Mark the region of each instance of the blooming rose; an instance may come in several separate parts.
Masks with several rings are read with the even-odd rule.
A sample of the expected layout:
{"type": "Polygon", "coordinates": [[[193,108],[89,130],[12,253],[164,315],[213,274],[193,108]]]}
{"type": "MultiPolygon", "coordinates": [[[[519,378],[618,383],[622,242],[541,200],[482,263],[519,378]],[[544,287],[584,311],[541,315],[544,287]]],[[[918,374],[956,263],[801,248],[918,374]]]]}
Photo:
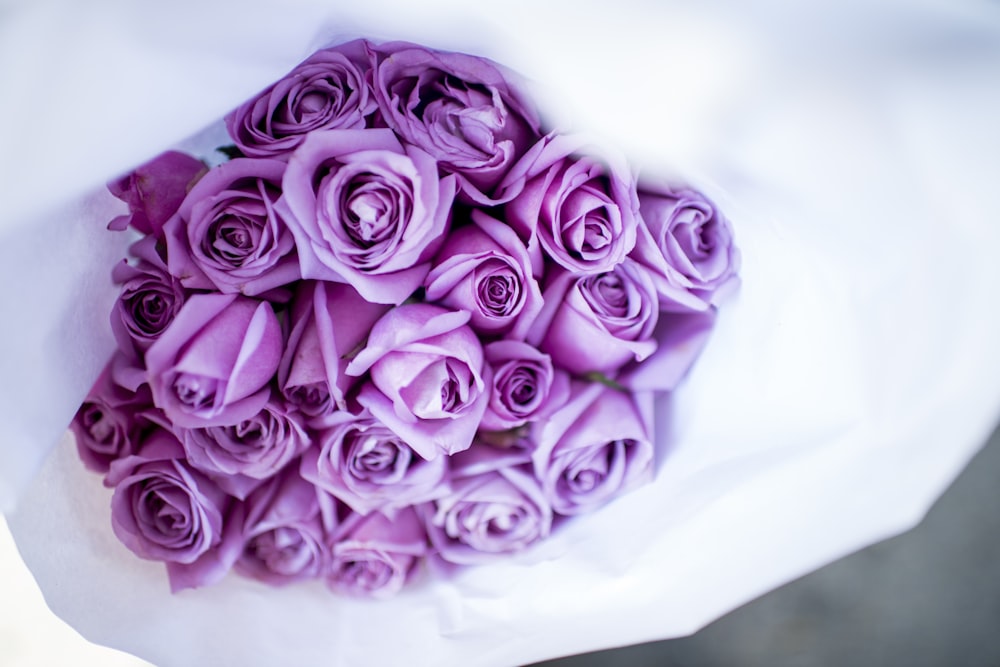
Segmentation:
{"type": "Polygon", "coordinates": [[[137,555],[146,559],[166,561],[172,591],[210,584],[222,578],[239,555],[241,544],[239,527],[242,523],[242,509],[209,479],[186,464],[182,446],[171,433],[164,429],[155,429],[145,440],[135,454],[113,462],[107,477],[107,484],[115,488],[111,503],[113,531],[122,543],[137,555]]]}
{"type": "Polygon", "coordinates": [[[544,295],[552,319],[540,318],[528,339],[538,344],[541,350],[550,354],[556,364],[574,373],[581,374],[591,372],[612,373],[631,360],[641,361],[653,353],[657,346],[654,334],[659,314],[657,294],[647,271],[635,261],[627,260],[605,273],[579,277],[564,273],[557,276],[546,289],[544,295]]]}
{"type": "Polygon", "coordinates": [[[349,285],[336,283],[301,281],[292,307],[290,335],[278,370],[278,384],[284,396],[308,417],[318,417],[346,407],[345,395],[356,379],[344,373],[349,361],[365,341],[374,323],[388,310],[388,306],[368,302],[349,285]]]}
{"type": "Polygon", "coordinates": [[[542,307],[541,293],[532,273],[531,263],[526,248],[510,227],[478,210],[471,213],[473,224],[452,231],[440,252],[438,261],[425,280],[426,300],[453,309],[467,310],[471,314],[470,327],[486,335],[508,334],[509,338],[523,338],[527,329],[542,307]]]}
{"type": "Polygon", "coordinates": [[[367,80],[368,60],[363,41],[357,40],[339,46],[318,51],[277,82],[233,111],[226,119],[226,126],[237,147],[246,155],[257,157],[277,157],[294,150],[309,132],[325,129],[344,129],[363,128],[376,108],[367,80]]]}
{"type": "Polygon", "coordinates": [[[652,480],[653,447],[649,433],[649,418],[636,401],[649,399],[649,395],[636,396],[596,383],[587,385],[578,382],[568,403],[544,422],[539,422],[534,433],[537,447],[533,455],[535,472],[554,511],[565,516],[591,511],[617,495],[652,480]]]}
{"type": "Polygon", "coordinates": [[[370,370],[371,381],[362,386],[358,401],[421,456],[430,460],[442,453],[451,454],[469,448],[488,401],[489,374],[484,362],[482,347],[475,333],[467,325],[469,313],[448,311],[436,306],[424,304],[407,304],[389,311],[372,329],[367,345],[348,366],[347,374],[360,375],[370,370]]]}
{"type": "Polygon", "coordinates": [[[164,227],[168,250],[168,266],[187,288],[207,289],[256,295],[299,278],[298,264],[294,255],[294,239],[274,205],[280,196],[285,163],[275,160],[237,158],[213,168],[193,187],[176,214],[164,227]]]}
{"type": "Polygon", "coordinates": [[[671,310],[703,310],[716,303],[727,287],[736,284],[740,258],[729,222],[703,194],[688,188],[647,187],[639,192],[641,223],[635,253],[636,258],[648,267],[664,300],[664,308],[671,310]]]}
{"type": "Polygon", "coordinates": [[[484,346],[485,358],[494,371],[489,403],[480,425],[483,430],[504,430],[519,427],[528,421],[541,418],[558,408],[568,397],[569,379],[565,372],[554,368],[550,356],[523,342],[511,340],[498,340],[484,346]]]}
{"type": "Polygon", "coordinates": [[[246,514],[242,536],[243,546],[241,555],[234,568],[241,573],[272,585],[282,585],[296,581],[321,577],[327,565],[328,559],[326,520],[328,516],[321,511],[317,489],[299,476],[293,466],[253,492],[246,500],[246,514]]]}
{"type": "Polygon", "coordinates": [[[430,262],[448,229],[455,188],[455,177],[438,178],[437,164],[430,155],[412,146],[403,146],[389,129],[335,130],[311,133],[290,158],[283,183],[284,195],[279,206],[294,233],[303,277],[349,283],[369,301],[380,303],[400,304],[420,286],[430,267],[430,262]]]}
{"type": "Polygon", "coordinates": [[[431,544],[442,559],[457,564],[471,564],[491,561],[498,555],[518,552],[546,537],[551,530],[552,510],[529,467],[524,464],[526,457],[521,449],[499,450],[477,443],[472,448],[450,459],[452,484],[451,493],[422,508],[431,544]]]}
{"type": "Polygon", "coordinates": [[[179,282],[168,273],[166,266],[156,250],[156,239],[148,235],[131,246],[130,251],[139,261],[133,266],[124,261],[113,269],[112,279],[121,286],[121,292],[111,313],[111,325],[120,349],[137,358],[151,345],[174,319],[185,301],[185,293],[179,282]]]}
{"type": "Polygon", "coordinates": [[[129,214],[114,218],[109,224],[109,229],[123,230],[130,225],[141,233],[161,238],[163,225],[176,211],[194,183],[208,170],[201,161],[180,152],[168,151],[139,167],[129,175],[108,184],[110,193],[129,205],[129,214]]]}
{"type": "Polygon", "coordinates": [[[279,324],[270,304],[231,294],[198,294],[191,296],[172,323],[146,353],[147,375],[155,403],[176,426],[191,428],[236,424],[256,415],[267,403],[270,393],[268,384],[277,369],[282,349],[282,336],[279,324]]]}
{"type": "Polygon", "coordinates": [[[571,135],[550,134],[538,142],[510,172],[500,186],[504,200],[517,193],[505,206],[506,219],[532,250],[539,243],[546,257],[573,273],[586,274],[606,272],[622,261],[635,245],[638,213],[638,202],[634,178],[621,156],[610,156],[603,160],[579,152],[587,146],[582,138],[571,135]]]}
{"type": "Polygon", "coordinates": [[[516,77],[490,61],[470,55],[435,51],[416,45],[397,42],[370,47],[374,60],[374,90],[384,122],[408,142],[418,146],[439,161],[443,169],[460,175],[462,194],[481,204],[491,203],[492,189],[520,157],[539,137],[540,122],[536,111],[523,97],[514,83],[516,77]]]}
{"type": "Polygon", "coordinates": [[[317,444],[302,455],[301,473],[304,478],[333,495],[358,513],[366,514],[376,509],[393,509],[428,500],[446,491],[445,475],[447,466],[445,456],[427,460],[417,455],[413,449],[366,411],[358,415],[341,410],[326,418],[317,437],[317,444]]]}
{"type": "Polygon", "coordinates": [[[424,527],[412,508],[405,508],[389,518],[377,511],[364,515],[352,514],[343,521],[331,546],[332,557],[326,580],[330,588],[337,592],[360,597],[388,598],[397,593],[412,575],[427,549],[424,527]]]}

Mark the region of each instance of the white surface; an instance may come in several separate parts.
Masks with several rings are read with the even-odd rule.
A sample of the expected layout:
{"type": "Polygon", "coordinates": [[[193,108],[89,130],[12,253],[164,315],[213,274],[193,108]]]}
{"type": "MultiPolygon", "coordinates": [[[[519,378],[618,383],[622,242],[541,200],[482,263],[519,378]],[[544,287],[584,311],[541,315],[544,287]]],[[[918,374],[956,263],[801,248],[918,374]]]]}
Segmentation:
{"type": "MultiPolygon", "coordinates": [[[[11,206],[0,235],[42,242],[30,219],[47,219],[57,233],[72,223],[44,216],[54,180],[67,200],[199,127],[291,66],[327,33],[407,38],[491,55],[534,78],[547,97],[642,160],[678,167],[707,184],[734,221],[744,258],[744,288],[723,310],[716,334],[672,409],[673,434],[656,483],[558,531],[548,543],[518,559],[426,582],[389,603],[364,604],[331,598],[320,585],[273,591],[232,577],[213,590],[170,596],[160,566],[135,559],[112,538],[107,519],[108,492],[76,462],[72,446],[64,443],[29,485],[47,438],[61,416],[38,409],[30,421],[16,405],[46,406],[46,395],[25,389],[22,403],[2,406],[0,441],[0,493],[26,488],[9,520],[18,545],[56,610],[89,638],[135,651],[160,665],[393,664],[511,665],[573,652],[686,634],[758,594],[873,541],[911,527],[988,436],[1000,405],[1000,314],[993,305],[1000,278],[1000,205],[994,195],[1000,156],[1000,10],[986,3],[830,3],[794,10],[773,2],[627,4],[608,16],[599,3],[553,3],[490,16],[482,10],[441,1],[421,6],[426,18],[373,5],[345,21],[321,4],[301,1],[272,16],[266,2],[249,3],[237,26],[228,25],[223,4],[207,4],[191,23],[187,2],[137,13],[131,4],[12,3],[0,32],[1,49],[41,49],[38,62],[54,75],[29,78],[23,70],[0,71],[0,79],[39,110],[23,118],[9,105],[0,108],[2,126],[18,121],[24,132],[1,135],[0,155],[25,155],[26,164],[5,162],[0,183],[11,206]],[[30,36],[57,30],[68,57],[46,51],[30,36]],[[51,120],[68,92],[77,102],[64,123],[51,120]]],[[[85,392],[89,356],[67,370],[58,340],[45,343],[19,372],[64,374],[61,393],[85,392]]],[[[7,350],[25,350],[20,329],[5,323],[7,350]]],[[[8,313],[46,300],[29,289],[8,313]]],[[[20,272],[14,252],[2,270],[8,280],[20,272]]],[[[100,339],[89,326],[79,336],[100,350],[100,339]]],[[[71,285],[82,270],[75,264],[61,276],[71,285]]],[[[6,353],[4,364],[22,363],[18,353],[6,353]]],[[[57,302],[57,324],[68,326],[57,302]]]]}

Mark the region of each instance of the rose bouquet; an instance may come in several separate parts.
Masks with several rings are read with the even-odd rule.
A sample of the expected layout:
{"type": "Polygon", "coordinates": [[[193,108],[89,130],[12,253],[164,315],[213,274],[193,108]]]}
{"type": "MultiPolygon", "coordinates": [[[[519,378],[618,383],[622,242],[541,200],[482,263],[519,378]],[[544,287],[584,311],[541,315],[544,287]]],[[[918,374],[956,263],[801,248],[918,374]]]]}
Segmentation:
{"type": "Polygon", "coordinates": [[[114,489],[111,518],[116,536],[139,557],[165,562],[173,591],[216,582],[232,569],[271,584],[322,577],[336,591],[385,597],[398,591],[425,556],[456,564],[484,562],[533,546],[565,518],[594,510],[653,477],[652,391],[670,392],[692,364],[714,320],[715,304],[735,282],[739,259],[729,223],[699,191],[658,181],[638,183],[623,159],[577,136],[546,128],[516,76],[484,58],[401,43],[376,44],[360,40],[320,50],[224,119],[230,144],[203,158],[172,150],[108,186],[129,208],[108,226],[141,234],[112,276],[122,288],[110,320],[119,348],[72,424],[81,459],[114,489]]]}

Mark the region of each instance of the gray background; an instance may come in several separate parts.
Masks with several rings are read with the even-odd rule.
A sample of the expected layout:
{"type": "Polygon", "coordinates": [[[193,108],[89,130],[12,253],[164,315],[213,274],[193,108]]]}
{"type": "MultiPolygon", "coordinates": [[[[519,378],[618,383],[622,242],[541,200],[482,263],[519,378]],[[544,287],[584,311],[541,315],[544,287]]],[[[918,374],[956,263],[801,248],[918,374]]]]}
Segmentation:
{"type": "Polygon", "coordinates": [[[909,666],[1000,666],[1000,428],[916,529],[865,549],[749,603],[689,637],[537,663],[538,667],[594,667],[608,665],[692,667],[701,666],[909,666]]]}

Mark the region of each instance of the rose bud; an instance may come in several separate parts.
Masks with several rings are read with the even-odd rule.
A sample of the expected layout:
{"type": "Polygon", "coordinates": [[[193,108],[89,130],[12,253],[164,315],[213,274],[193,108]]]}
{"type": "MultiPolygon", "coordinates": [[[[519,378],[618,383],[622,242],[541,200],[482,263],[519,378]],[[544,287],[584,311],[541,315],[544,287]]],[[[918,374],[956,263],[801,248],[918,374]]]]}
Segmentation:
{"type": "Polygon", "coordinates": [[[303,477],[337,498],[360,514],[366,514],[374,510],[391,510],[431,499],[447,491],[445,476],[447,464],[444,456],[429,461],[417,455],[411,447],[367,412],[357,415],[341,410],[323,420],[316,444],[302,455],[300,472],[303,477]]]}
{"type": "Polygon", "coordinates": [[[139,167],[129,175],[108,184],[108,188],[112,195],[128,204],[130,214],[116,217],[109,224],[109,229],[120,231],[130,225],[139,232],[161,238],[164,224],[176,211],[194,183],[209,170],[202,162],[188,155],[174,151],[168,151],[139,167]]]}
{"type": "Polygon", "coordinates": [[[293,151],[310,132],[327,129],[352,129],[365,127],[369,116],[377,109],[367,81],[368,59],[363,40],[348,43],[316,52],[279,81],[239,107],[226,117],[226,127],[235,144],[245,155],[253,157],[280,157],[293,151]]]}
{"type": "Polygon", "coordinates": [[[639,193],[641,221],[634,257],[648,267],[667,310],[702,310],[717,304],[722,295],[737,284],[740,255],[734,244],[732,230],[728,221],[704,195],[690,188],[644,187],[639,193]]]}
{"type": "Polygon", "coordinates": [[[293,466],[254,491],[245,502],[246,516],[243,528],[243,545],[242,554],[235,564],[235,569],[242,574],[272,585],[284,585],[292,582],[321,577],[328,564],[327,535],[317,489],[300,477],[293,466]]]}
{"type": "Polygon", "coordinates": [[[554,511],[564,516],[592,511],[620,494],[652,480],[653,446],[650,437],[648,410],[641,409],[636,399],[648,400],[650,395],[635,396],[597,383],[590,384],[574,383],[570,400],[562,409],[537,425],[534,435],[537,445],[533,455],[535,474],[542,482],[542,488],[554,511]]]}
{"type": "Polygon", "coordinates": [[[327,585],[334,591],[358,597],[388,598],[398,593],[415,572],[417,566],[427,550],[426,537],[423,525],[411,507],[396,512],[390,519],[378,511],[365,515],[351,514],[341,523],[331,546],[331,562],[326,578],[327,585]]]}
{"type": "Polygon", "coordinates": [[[432,459],[443,453],[448,455],[469,448],[488,402],[489,370],[484,364],[482,347],[475,333],[467,326],[469,313],[461,311],[455,312],[425,304],[408,304],[391,310],[373,326],[367,345],[348,366],[347,373],[358,376],[370,370],[371,381],[362,386],[358,399],[372,414],[424,458],[432,459]]]}
{"type": "Polygon", "coordinates": [[[357,379],[345,373],[349,361],[365,341],[374,323],[387,312],[389,306],[367,302],[350,285],[317,281],[301,281],[292,306],[290,335],[278,370],[278,385],[286,399],[309,417],[320,417],[346,407],[345,396],[357,379]]]}
{"type": "Polygon", "coordinates": [[[452,231],[440,252],[438,261],[425,280],[425,299],[448,308],[467,311],[471,314],[470,326],[478,332],[488,335],[506,335],[510,338],[522,338],[542,307],[541,293],[533,274],[527,249],[509,226],[475,209],[471,215],[473,224],[452,231]]]}
{"type": "Polygon", "coordinates": [[[299,279],[298,263],[294,254],[295,240],[274,205],[280,196],[285,163],[280,161],[237,158],[213,168],[193,187],[176,214],[164,227],[170,272],[189,288],[256,295],[299,279]]]}
{"type": "Polygon", "coordinates": [[[413,146],[403,146],[389,129],[335,130],[311,133],[289,160],[283,183],[284,194],[278,205],[295,237],[303,277],[351,284],[367,301],[398,305],[410,296],[422,283],[448,229],[455,188],[455,177],[438,178],[437,164],[430,155],[413,146]]]}
{"type": "Polygon", "coordinates": [[[443,170],[459,175],[463,198],[482,204],[489,204],[494,187],[540,135],[538,114],[522,95],[516,84],[517,77],[491,61],[471,55],[436,51],[416,45],[398,42],[369,47],[374,61],[374,90],[384,122],[406,141],[419,147],[439,162],[443,170]]]}
{"type": "Polygon", "coordinates": [[[224,576],[240,553],[241,541],[242,509],[209,479],[186,464],[182,446],[169,431],[157,428],[147,437],[134,454],[113,462],[107,477],[107,484],[115,488],[111,503],[113,531],[122,543],[141,558],[166,562],[172,591],[215,583],[224,576]]]}
{"type": "Polygon", "coordinates": [[[146,353],[147,376],[155,403],[177,427],[194,428],[237,424],[254,416],[264,407],[270,395],[269,382],[277,370],[282,350],[282,336],[279,324],[270,304],[235,295],[197,294],[191,296],[173,322],[146,353]]]}
{"type": "Polygon", "coordinates": [[[587,274],[607,272],[622,261],[635,246],[638,208],[635,180],[623,158],[616,154],[600,159],[580,153],[587,145],[582,138],[571,135],[550,134],[538,142],[511,171],[499,187],[504,199],[513,197],[505,206],[506,219],[531,249],[539,243],[545,256],[572,273],[587,274]]]}
{"type": "Polygon", "coordinates": [[[566,373],[553,367],[551,357],[526,343],[510,340],[500,340],[487,344],[484,348],[485,358],[493,370],[492,388],[488,405],[479,428],[489,430],[506,430],[521,426],[530,420],[543,418],[562,405],[568,397],[569,379],[566,373]]]}

